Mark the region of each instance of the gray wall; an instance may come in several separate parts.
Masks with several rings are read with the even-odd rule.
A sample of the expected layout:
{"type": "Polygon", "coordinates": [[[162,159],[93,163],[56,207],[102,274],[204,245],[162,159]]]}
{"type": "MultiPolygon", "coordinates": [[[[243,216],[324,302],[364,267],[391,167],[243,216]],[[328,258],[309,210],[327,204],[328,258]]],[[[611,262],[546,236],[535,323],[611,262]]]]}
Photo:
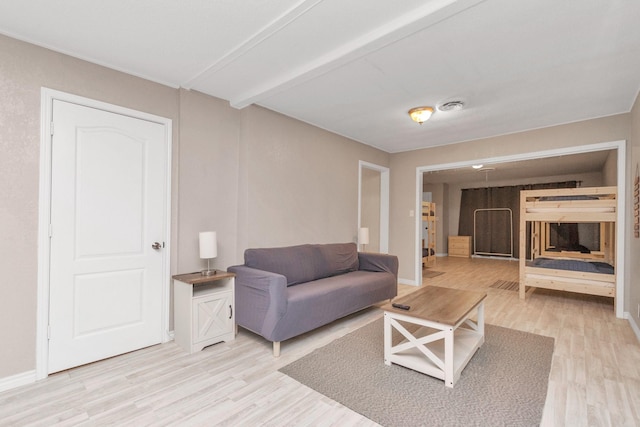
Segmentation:
{"type": "Polygon", "coordinates": [[[208,96],[198,92],[180,90],[180,139],[178,200],[178,231],[176,271],[181,273],[200,270],[206,266],[206,260],[199,260],[198,241],[198,232],[203,231],[216,231],[218,242],[218,257],[210,262],[213,268],[223,269],[236,262],[237,256],[239,148],[241,114],[239,110],[230,108],[228,102],[208,96]]]}
{"type": "Polygon", "coordinates": [[[241,261],[244,248],[288,245],[305,243],[356,242],[358,218],[358,188],[359,160],[385,166],[389,164],[389,154],[259,107],[250,107],[242,110],[240,156],[241,183],[239,189],[239,214],[243,218],[239,221],[237,261],[241,261]]]}

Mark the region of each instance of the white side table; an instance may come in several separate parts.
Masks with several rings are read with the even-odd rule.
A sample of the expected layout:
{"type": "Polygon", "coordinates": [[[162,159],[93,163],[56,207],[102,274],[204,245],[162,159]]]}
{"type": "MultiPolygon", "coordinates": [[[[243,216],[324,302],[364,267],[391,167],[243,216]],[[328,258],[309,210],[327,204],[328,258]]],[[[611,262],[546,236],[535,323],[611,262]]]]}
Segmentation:
{"type": "Polygon", "coordinates": [[[235,339],[234,289],[235,285],[235,274],[217,270],[215,275],[204,276],[200,273],[183,274],[173,276],[174,282],[174,338],[176,343],[186,351],[190,353],[200,351],[205,347],[216,343],[235,339]]]}

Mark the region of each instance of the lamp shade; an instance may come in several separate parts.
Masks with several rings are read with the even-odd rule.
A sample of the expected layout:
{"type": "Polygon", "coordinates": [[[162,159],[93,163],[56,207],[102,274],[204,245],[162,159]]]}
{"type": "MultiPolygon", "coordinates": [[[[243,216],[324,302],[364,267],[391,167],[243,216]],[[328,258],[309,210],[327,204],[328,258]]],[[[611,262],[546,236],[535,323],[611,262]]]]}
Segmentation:
{"type": "Polygon", "coordinates": [[[208,259],[217,257],[217,235],[215,231],[208,231],[204,232],[199,232],[199,255],[201,259],[208,259]]]}
{"type": "Polygon", "coordinates": [[[358,239],[359,244],[369,244],[369,228],[365,227],[359,228],[358,239]]]}

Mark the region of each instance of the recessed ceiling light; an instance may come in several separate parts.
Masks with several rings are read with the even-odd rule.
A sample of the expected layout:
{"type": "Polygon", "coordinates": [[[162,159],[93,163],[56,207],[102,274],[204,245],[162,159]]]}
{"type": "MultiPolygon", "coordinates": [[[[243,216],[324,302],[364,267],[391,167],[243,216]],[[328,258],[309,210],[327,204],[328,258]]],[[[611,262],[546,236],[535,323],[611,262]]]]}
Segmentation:
{"type": "Polygon", "coordinates": [[[438,110],[443,111],[458,111],[463,109],[465,105],[463,101],[459,100],[455,100],[453,101],[449,101],[442,104],[438,106],[438,110]]]}
{"type": "Polygon", "coordinates": [[[481,169],[483,166],[483,164],[475,164],[477,165],[472,165],[472,168],[475,169],[481,169]]]}

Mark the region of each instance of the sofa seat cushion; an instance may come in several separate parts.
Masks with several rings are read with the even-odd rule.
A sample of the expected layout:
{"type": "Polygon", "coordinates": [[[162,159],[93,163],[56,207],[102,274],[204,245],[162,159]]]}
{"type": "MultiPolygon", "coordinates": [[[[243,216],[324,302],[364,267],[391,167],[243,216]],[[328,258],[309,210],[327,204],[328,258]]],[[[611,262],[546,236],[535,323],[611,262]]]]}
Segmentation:
{"type": "Polygon", "coordinates": [[[311,245],[312,244],[275,248],[266,248],[246,249],[245,254],[245,265],[248,267],[280,274],[286,277],[288,286],[296,285],[352,271],[358,270],[359,262],[356,243],[339,243],[337,244],[311,245]]]}
{"type": "Polygon", "coordinates": [[[293,286],[287,288],[288,297],[287,310],[284,315],[278,322],[269,338],[274,341],[282,341],[309,331],[386,299],[396,296],[396,279],[393,274],[385,272],[375,272],[355,271],[349,273],[317,280],[293,286]]]}

